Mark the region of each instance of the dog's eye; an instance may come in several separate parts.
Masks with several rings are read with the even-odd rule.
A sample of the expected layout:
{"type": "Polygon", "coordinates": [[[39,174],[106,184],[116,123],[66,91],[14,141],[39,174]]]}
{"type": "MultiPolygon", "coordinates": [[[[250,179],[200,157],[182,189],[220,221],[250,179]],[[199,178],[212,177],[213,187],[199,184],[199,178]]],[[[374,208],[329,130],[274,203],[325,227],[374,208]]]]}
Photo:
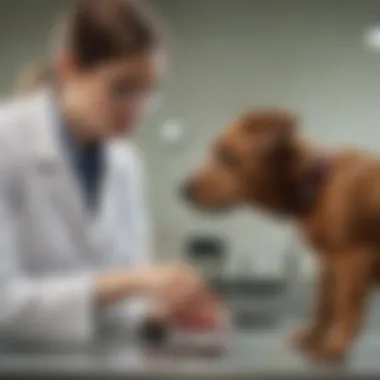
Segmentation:
{"type": "Polygon", "coordinates": [[[219,162],[223,165],[230,168],[235,168],[239,165],[239,161],[235,154],[229,150],[225,149],[219,149],[217,152],[217,157],[219,162]]]}

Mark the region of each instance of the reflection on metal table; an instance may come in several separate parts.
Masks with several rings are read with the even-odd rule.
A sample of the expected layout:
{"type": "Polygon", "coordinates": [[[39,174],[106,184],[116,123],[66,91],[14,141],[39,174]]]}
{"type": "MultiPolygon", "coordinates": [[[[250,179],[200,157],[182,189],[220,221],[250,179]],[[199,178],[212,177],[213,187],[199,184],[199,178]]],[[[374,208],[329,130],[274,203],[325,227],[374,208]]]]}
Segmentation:
{"type": "Polygon", "coordinates": [[[191,353],[169,352],[162,350],[148,352],[135,344],[115,340],[101,343],[87,350],[48,351],[26,350],[0,350],[0,375],[15,378],[27,378],[36,377],[40,378],[113,379],[125,378],[142,379],[233,379],[237,378],[254,379],[264,376],[274,378],[315,378],[319,376],[346,379],[360,375],[380,373],[379,351],[380,347],[380,337],[373,334],[367,334],[361,339],[351,357],[344,367],[324,367],[311,364],[303,357],[288,346],[288,336],[291,330],[285,327],[277,331],[255,332],[244,331],[231,333],[228,339],[226,351],[213,355],[204,355],[204,353],[193,351],[191,353]]]}

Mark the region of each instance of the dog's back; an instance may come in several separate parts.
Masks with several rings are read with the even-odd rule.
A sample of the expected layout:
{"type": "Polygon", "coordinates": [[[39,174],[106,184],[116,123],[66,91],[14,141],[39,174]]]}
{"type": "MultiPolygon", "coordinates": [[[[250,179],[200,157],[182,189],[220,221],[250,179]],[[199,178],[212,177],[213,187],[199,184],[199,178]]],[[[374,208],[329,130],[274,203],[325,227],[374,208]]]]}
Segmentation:
{"type": "Polygon", "coordinates": [[[366,245],[378,251],[380,256],[380,158],[366,154],[357,150],[343,150],[331,155],[330,172],[326,179],[326,183],[321,188],[317,203],[313,211],[299,219],[299,225],[309,242],[316,248],[331,251],[337,251],[344,250],[353,245],[366,245]]]}

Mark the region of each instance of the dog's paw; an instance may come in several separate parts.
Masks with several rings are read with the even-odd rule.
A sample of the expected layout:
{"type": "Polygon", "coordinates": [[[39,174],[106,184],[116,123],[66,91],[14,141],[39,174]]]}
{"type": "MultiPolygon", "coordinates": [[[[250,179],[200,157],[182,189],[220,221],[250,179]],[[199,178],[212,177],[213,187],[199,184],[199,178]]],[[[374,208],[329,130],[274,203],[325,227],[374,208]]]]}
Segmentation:
{"type": "Polygon", "coordinates": [[[310,350],[315,348],[319,344],[323,337],[320,331],[312,327],[307,327],[305,328],[301,328],[295,332],[291,338],[291,342],[293,346],[299,349],[306,350],[310,350]]]}
{"type": "Polygon", "coordinates": [[[329,338],[322,343],[314,350],[310,353],[311,357],[314,361],[320,362],[337,363],[341,363],[345,359],[347,352],[347,345],[344,340],[340,339],[329,338]]]}

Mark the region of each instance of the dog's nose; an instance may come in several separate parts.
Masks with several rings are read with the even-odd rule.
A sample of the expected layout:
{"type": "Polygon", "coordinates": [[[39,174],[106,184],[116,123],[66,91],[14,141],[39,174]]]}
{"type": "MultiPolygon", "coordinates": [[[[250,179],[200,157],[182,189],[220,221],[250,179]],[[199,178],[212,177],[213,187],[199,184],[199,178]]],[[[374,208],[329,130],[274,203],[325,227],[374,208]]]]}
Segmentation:
{"type": "Polygon", "coordinates": [[[193,183],[190,181],[188,181],[181,186],[180,192],[182,197],[187,200],[193,200],[194,198],[195,191],[195,187],[193,183]]]}

